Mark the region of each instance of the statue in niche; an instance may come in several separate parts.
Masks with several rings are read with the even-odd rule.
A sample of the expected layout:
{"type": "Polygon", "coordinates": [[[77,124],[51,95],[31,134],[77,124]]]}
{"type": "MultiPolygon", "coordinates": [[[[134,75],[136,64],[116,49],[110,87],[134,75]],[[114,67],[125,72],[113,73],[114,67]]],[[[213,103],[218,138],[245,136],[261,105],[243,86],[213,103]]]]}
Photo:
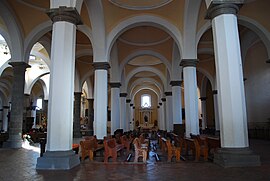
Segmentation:
{"type": "Polygon", "coordinates": [[[144,122],[147,123],[148,123],[148,116],[145,115],[144,118],[144,122]]]}

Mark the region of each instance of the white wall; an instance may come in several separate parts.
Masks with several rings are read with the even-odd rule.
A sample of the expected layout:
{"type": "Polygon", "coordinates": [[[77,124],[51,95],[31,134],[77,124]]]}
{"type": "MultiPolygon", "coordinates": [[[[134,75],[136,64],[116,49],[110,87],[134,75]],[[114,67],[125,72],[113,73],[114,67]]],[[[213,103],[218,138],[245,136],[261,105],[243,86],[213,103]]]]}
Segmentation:
{"type": "Polygon", "coordinates": [[[247,113],[249,129],[255,126],[260,126],[269,125],[270,113],[269,109],[270,105],[270,64],[265,62],[267,59],[267,55],[266,50],[263,44],[260,42],[256,44],[251,48],[250,48],[247,54],[244,65],[244,78],[246,78],[245,85],[246,100],[247,108],[247,113]]]}

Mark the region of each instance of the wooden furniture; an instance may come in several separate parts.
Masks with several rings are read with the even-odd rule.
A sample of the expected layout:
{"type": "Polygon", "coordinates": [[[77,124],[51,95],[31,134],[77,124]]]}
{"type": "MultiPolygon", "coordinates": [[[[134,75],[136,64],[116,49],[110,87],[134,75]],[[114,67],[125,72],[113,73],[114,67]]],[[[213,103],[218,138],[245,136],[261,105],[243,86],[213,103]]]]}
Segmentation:
{"type": "Polygon", "coordinates": [[[129,140],[126,135],[124,135],[120,137],[121,141],[121,145],[122,143],[125,149],[126,147],[127,152],[130,152],[130,146],[132,142],[132,140],[129,140]]]}
{"type": "Polygon", "coordinates": [[[115,163],[117,158],[117,153],[121,151],[124,147],[122,144],[116,144],[116,140],[114,138],[108,139],[108,138],[104,140],[104,146],[105,150],[104,157],[104,162],[107,163],[109,158],[112,157],[112,159],[115,163]]]}
{"type": "Polygon", "coordinates": [[[95,153],[104,149],[104,146],[102,144],[98,144],[97,140],[94,136],[92,137],[88,137],[84,140],[80,142],[81,148],[81,158],[82,162],[84,160],[86,156],[89,156],[89,158],[92,162],[93,161],[94,155],[95,153]]]}
{"type": "Polygon", "coordinates": [[[135,150],[135,155],[134,162],[138,162],[139,157],[143,157],[143,162],[146,163],[148,151],[148,148],[146,147],[142,147],[140,142],[139,138],[135,138],[133,142],[135,150]]]}
{"type": "Polygon", "coordinates": [[[167,139],[166,143],[167,147],[167,152],[168,154],[167,158],[168,156],[167,161],[170,162],[171,162],[173,156],[177,157],[176,158],[176,161],[180,161],[181,149],[181,147],[175,147],[175,146],[171,144],[171,141],[167,139]]]}
{"type": "Polygon", "coordinates": [[[78,154],[79,150],[79,144],[72,144],[72,150],[75,151],[76,154],[78,154]]]}
{"type": "Polygon", "coordinates": [[[207,161],[208,159],[208,146],[207,141],[206,139],[202,139],[199,135],[197,135],[194,140],[195,141],[196,155],[196,161],[199,161],[200,156],[203,156],[204,157],[204,161],[207,161]]]}

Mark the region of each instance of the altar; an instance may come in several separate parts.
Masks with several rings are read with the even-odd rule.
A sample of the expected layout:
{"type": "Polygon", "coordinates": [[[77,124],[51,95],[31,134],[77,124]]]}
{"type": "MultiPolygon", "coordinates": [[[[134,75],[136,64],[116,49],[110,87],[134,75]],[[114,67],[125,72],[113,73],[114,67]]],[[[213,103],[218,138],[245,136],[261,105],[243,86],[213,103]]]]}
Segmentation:
{"type": "Polygon", "coordinates": [[[153,120],[152,119],[152,114],[153,110],[150,108],[140,108],[139,113],[139,126],[143,129],[149,129],[153,128],[154,124],[153,120]]]}

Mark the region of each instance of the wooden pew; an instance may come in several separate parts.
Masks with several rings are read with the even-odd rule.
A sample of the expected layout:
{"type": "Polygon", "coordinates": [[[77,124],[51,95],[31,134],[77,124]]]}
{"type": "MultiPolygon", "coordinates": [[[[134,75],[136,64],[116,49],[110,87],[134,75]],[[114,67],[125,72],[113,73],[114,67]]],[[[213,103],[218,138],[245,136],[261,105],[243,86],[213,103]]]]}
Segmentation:
{"type": "Polygon", "coordinates": [[[81,158],[82,162],[84,160],[86,156],[89,156],[89,158],[92,162],[93,161],[94,155],[96,152],[101,151],[105,148],[104,147],[103,144],[98,144],[96,137],[92,136],[94,137],[88,137],[84,140],[80,142],[81,148],[81,158]]]}
{"type": "Polygon", "coordinates": [[[181,149],[181,147],[176,147],[173,145],[172,145],[170,140],[168,138],[166,141],[167,151],[168,155],[167,153],[167,161],[170,162],[171,162],[173,156],[177,157],[176,158],[176,161],[180,161],[181,149]]]}
{"type": "Polygon", "coordinates": [[[140,142],[139,138],[135,138],[133,142],[135,150],[135,157],[134,162],[138,162],[139,157],[143,157],[143,162],[146,163],[146,161],[148,153],[148,147],[142,147],[142,146],[140,142]]]}
{"type": "Polygon", "coordinates": [[[125,149],[126,147],[127,152],[130,152],[130,146],[133,140],[129,140],[126,135],[124,135],[120,137],[121,141],[121,145],[122,143],[125,149]]]}
{"type": "Polygon", "coordinates": [[[108,139],[108,138],[104,140],[104,147],[105,151],[104,156],[104,162],[107,163],[110,156],[111,158],[112,156],[112,159],[115,163],[117,158],[117,153],[121,151],[125,147],[121,144],[116,144],[116,140],[114,138],[108,139]]]}

